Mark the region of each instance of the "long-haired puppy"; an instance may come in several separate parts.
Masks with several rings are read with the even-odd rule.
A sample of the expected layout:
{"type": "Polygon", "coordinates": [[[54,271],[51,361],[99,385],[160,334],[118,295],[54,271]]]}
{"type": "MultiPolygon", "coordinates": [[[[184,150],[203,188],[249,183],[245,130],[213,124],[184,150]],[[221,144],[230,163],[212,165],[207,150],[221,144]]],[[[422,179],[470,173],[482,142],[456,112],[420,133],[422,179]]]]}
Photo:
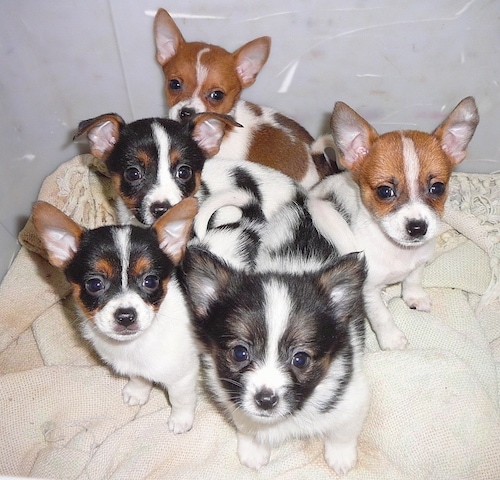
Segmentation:
{"type": "Polygon", "coordinates": [[[105,363],[117,373],[130,378],[123,390],[123,401],[129,405],[142,405],[148,400],[152,383],[156,383],[167,391],[172,410],[168,422],[169,429],[175,433],[184,433],[192,427],[195,412],[197,381],[199,366],[198,352],[190,323],[190,314],[178,282],[176,269],[183,256],[194,216],[197,210],[196,199],[189,198],[173,207],[149,229],[133,226],[105,226],[90,230],[84,229],[55,207],[45,202],[36,202],[33,208],[33,223],[47,251],[50,263],[62,270],[73,289],[73,295],[81,321],[81,331],[105,363]]]}
{"type": "Polygon", "coordinates": [[[273,218],[263,233],[263,243],[252,272],[234,269],[206,250],[195,247],[189,248],[182,266],[182,281],[194,313],[194,327],[202,347],[208,386],[236,428],[238,442],[237,451],[241,463],[257,470],[270,462],[271,447],[292,438],[318,436],[323,438],[326,463],[337,473],[345,473],[355,465],[357,457],[357,439],[366,416],[369,395],[362,369],[362,358],[364,343],[364,313],[362,286],[366,275],[364,259],[355,253],[343,257],[315,230],[309,214],[305,195],[300,194],[273,218]]]}
{"type": "Polygon", "coordinates": [[[338,211],[342,212],[352,229],[356,240],[355,250],[364,250],[368,267],[368,276],[364,289],[367,314],[382,349],[404,349],[407,344],[407,337],[396,325],[381,296],[382,290],[389,285],[402,282],[402,298],[410,308],[428,312],[431,307],[430,297],[422,287],[422,278],[425,265],[432,258],[434,251],[434,240],[438,232],[447,194],[447,187],[452,170],[465,158],[467,147],[475,131],[479,118],[474,98],[464,98],[432,133],[417,131],[394,131],[379,135],[369,123],[342,101],[336,104],[331,117],[331,127],[340,162],[347,171],[342,174],[332,176],[318,184],[310,195],[331,202],[331,211],[323,205],[316,216],[317,224],[326,237],[336,236],[338,211]]]}

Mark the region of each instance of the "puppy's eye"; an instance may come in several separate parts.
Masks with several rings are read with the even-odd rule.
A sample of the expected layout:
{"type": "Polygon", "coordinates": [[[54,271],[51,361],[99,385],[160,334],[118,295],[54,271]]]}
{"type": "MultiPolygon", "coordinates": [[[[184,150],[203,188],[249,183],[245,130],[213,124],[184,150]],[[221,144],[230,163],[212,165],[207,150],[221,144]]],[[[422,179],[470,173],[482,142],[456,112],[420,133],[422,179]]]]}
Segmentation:
{"type": "Polygon", "coordinates": [[[306,367],[309,363],[310,359],[310,357],[307,353],[303,352],[298,352],[293,356],[292,361],[292,365],[298,369],[302,369],[306,367]]]}
{"type": "Polygon", "coordinates": [[[432,195],[438,196],[442,196],[445,192],[446,188],[445,184],[441,182],[435,182],[435,183],[431,185],[429,189],[429,193],[432,195]]]}
{"type": "Polygon", "coordinates": [[[210,100],[215,101],[213,102],[218,102],[222,101],[225,95],[224,92],[223,92],[219,90],[215,90],[211,92],[210,92],[208,96],[210,100]]]}
{"type": "Polygon", "coordinates": [[[107,288],[107,287],[106,283],[102,277],[92,277],[85,282],[85,288],[88,293],[92,295],[98,295],[104,292],[107,288]]]}
{"type": "Polygon", "coordinates": [[[180,90],[182,87],[182,82],[179,80],[177,79],[173,79],[168,82],[168,85],[171,90],[180,90]]]}
{"type": "Polygon", "coordinates": [[[135,184],[141,181],[143,177],[143,173],[142,172],[139,168],[135,167],[129,167],[125,170],[124,175],[124,179],[128,182],[132,184],[135,184]]]}
{"type": "Polygon", "coordinates": [[[389,186],[385,185],[377,187],[376,192],[378,197],[383,200],[395,197],[395,192],[393,188],[389,186]]]}
{"type": "Polygon", "coordinates": [[[176,173],[177,178],[182,181],[185,182],[189,181],[192,177],[193,172],[191,167],[187,165],[180,165],[177,170],[176,173]]]}
{"type": "Polygon", "coordinates": [[[158,276],[156,275],[147,275],[143,280],[142,284],[143,288],[147,290],[152,292],[158,289],[158,288],[160,284],[160,280],[158,276]]]}
{"type": "Polygon", "coordinates": [[[246,362],[249,360],[250,356],[248,350],[245,346],[241,345],[237,345],[237,346],[233,348],[232,354],[233,358],[236,362],[246,362]]]}

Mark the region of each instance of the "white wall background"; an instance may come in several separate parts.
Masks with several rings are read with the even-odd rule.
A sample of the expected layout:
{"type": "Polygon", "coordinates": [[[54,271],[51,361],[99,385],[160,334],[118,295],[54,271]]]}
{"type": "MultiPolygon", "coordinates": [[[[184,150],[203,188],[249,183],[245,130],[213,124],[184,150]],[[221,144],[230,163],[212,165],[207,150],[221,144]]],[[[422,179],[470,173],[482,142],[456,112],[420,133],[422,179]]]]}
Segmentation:
{"type": "Polygon", "coordinates": [[[394,0],[208,0],[2,0],[0,4],[0,279],[17,251],[17,235],[27,218],[43,179],[60,164],[86,148],[86,144],[74,144],[71,140],[79,121],[111,111],[119,112],[127,121],[165,113],[161,70],[155,62],[152,30],[153,14],[160,6],[175,16],[186,40],[201,40],[220,45],[231,51],[257,36],[270,35],[273,40],[271,56],[255,84],[244,93],[244,98],[273,107],[295,118],[315,136],[325,131],[335,100],[345,101],[374,124],[379,132],[400,128],[433,129],[464,96],[475,95],[482,119],[469,148],[469,157],[459,168],[465,172],[492,172],[500,169],[500,0],[424,0],[409,2],[394,0]]]}

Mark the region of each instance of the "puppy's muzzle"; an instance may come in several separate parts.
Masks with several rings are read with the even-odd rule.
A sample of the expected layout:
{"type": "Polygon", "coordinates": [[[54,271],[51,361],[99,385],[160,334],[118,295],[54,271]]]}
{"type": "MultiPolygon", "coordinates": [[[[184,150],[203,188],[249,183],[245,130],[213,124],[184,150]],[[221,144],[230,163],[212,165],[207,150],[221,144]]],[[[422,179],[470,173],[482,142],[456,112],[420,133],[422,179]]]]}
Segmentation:
{"type": "Polygon", "coordinates": [[[267,389],[263,389],[257,393],[254,398],[256,404],[261,410],[269,411],[273,409],[278,405],[279,401],[279,397],[272,391],[267,389]]]}

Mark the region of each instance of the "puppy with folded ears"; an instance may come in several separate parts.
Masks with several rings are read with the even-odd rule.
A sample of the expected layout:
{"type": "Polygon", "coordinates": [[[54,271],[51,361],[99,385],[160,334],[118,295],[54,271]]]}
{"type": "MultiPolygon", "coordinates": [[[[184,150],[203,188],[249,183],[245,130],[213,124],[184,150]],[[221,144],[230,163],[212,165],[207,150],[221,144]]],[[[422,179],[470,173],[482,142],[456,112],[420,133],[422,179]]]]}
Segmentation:
{"type": "Polygon", "coordinates": [[[232,115],[244,128],[226,132],[217,158],[253,161],[282,171],[308,189],[319,180],[335,171],[323,153],[324,147],[330,143],[321,137],[315,142],[306,130],[293,120],[270,108],[248,102],[240,99],[242,90],[252,85],[269,56],[271,39],[266,36],[252,40],[231,53],[221,47],[203,42],[186,42],[171,16],[163,9],[158,9],[154,23],[154,34],[156,45],[156,57],[165,75],[165,90],[170,118],[185,121],[200,112],[214,112],[232,115]]]}
{"type": "Polygon", "coordinates": [[[153,383],[157,383],[167,391],[172,410],[168,421],[168,428],[175,433],[182,433],[191,429],[194,418],[199,367],[198,351],[191,331],[190,314],[178,282],[176,269],[184,254],[193,219],[197,211],[196,199],[189,198],[176,205],[147,229],[132,225],[105,226],[90,230],[84,229],[52,205],[40,201],[34,204],[32,217],[34,225],[47,251],[50,263],[64,272],[73,289],[73,295],[81,321],[81,331],[105,363],[117,373],[131,378],[122,391],[124,402],[130,406],[147,403],[153,383]]]}
{"type": "Polygon", "coordinates": [[[311,196],[329,201],[316,210],[316,224],[326,237],[335,237],[335,225],[329,218],[340,210],[352,228],[357,244],[353,249],[365,251],[369,275],[363,289],[368,318],[382,349],[404,349],[407,345],[407,337],[396,325],[381,296],[382,290],[389,285],[402,282],[402,298],[410,308],[428,312],[431,307],[430,297],[422,287],[422,278],[425,265],[433,257],[435,237],[438,233],[447,195],[447,187],[453,168],[465,159],[467,147],[480,120],[473,97],[464,98],[432,133],[417,131],[394,131],[380,135],[369,123],[343,102],[336,103],[331,119],[331,128],[341,164],[348,171],[324,180],[313,189],[311,196]]]}

